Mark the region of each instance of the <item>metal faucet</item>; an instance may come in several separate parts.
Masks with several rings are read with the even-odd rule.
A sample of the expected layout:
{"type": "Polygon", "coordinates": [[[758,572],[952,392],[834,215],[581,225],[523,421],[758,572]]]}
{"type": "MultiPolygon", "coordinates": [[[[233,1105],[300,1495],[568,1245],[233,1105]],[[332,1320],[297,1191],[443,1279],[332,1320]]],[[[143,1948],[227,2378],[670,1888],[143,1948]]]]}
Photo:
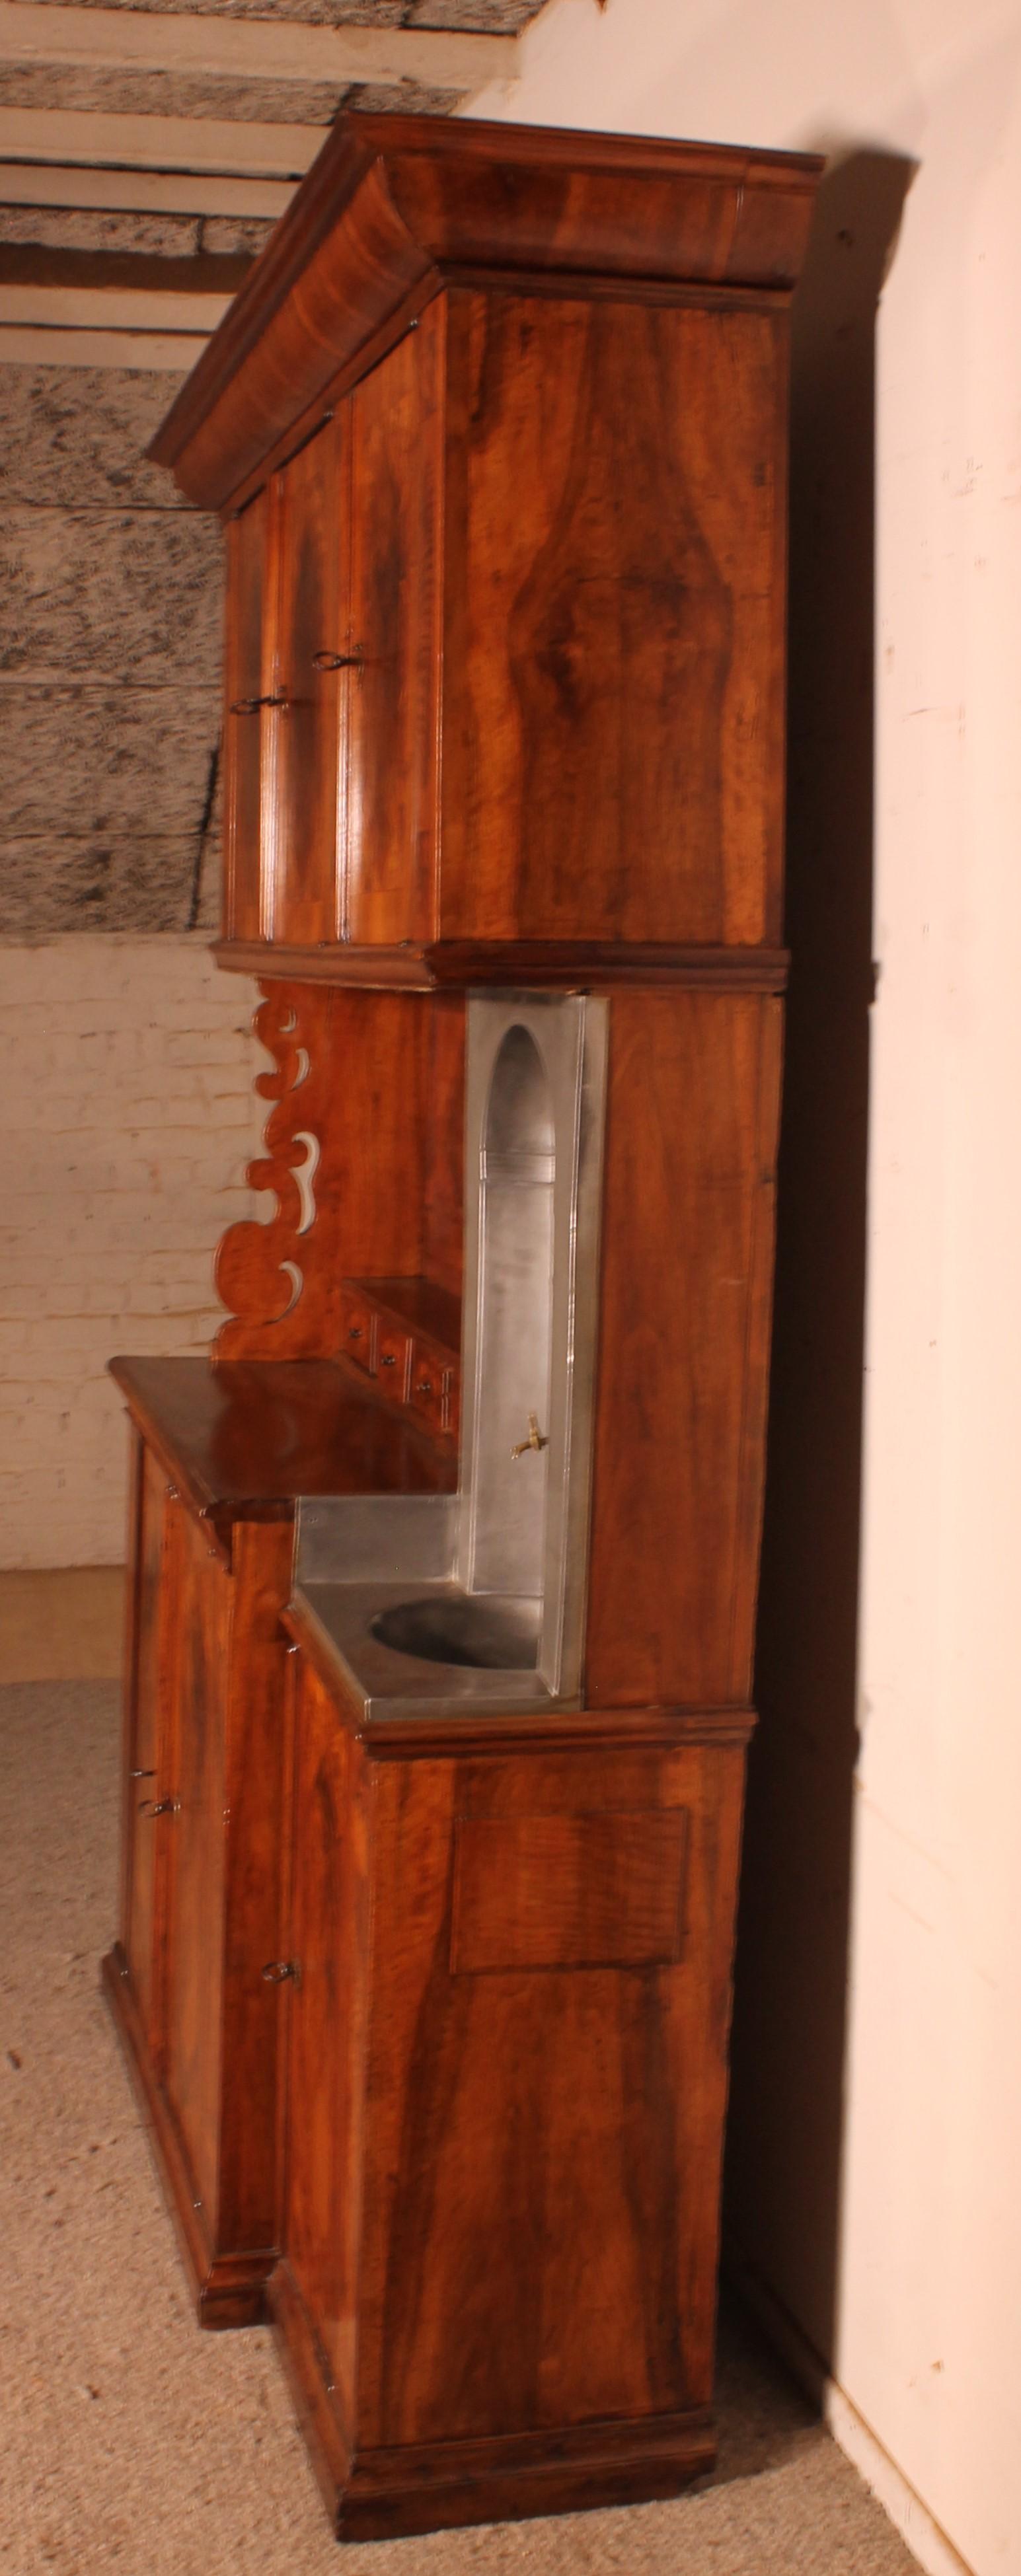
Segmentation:
{"type": "Polygon", "coordinates": [[[529,1450],[540,1451],[549,1444],[547,1436],[540,1433],[537,1416],[534,1412],[529,1412],[529,1428],[527,1438],[513,1446],[511,1452],[512,1459],[517,1459],[529,1450]]]}

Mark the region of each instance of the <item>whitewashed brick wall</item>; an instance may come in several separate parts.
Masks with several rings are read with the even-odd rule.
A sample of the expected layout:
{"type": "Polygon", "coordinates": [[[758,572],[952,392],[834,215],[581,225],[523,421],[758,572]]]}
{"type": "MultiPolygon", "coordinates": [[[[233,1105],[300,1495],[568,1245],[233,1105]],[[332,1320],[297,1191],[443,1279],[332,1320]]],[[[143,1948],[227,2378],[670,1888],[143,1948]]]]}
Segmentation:
{"type": "Polygon", "coordinates": [[[221,1317],[212,1286],[212,1254],[226,1223],[255,1211],[243,1169],[257,1148],[265,1106],[252,1093],[253,1074],[265,1060],[248,1033],[256,993],[245,979],[216,971],[200,938],[71,935],[40,943],[0,945],[0,1027],[4,1112],[0,1137],[0,1567],[17,1568],[120,1562],[124,1554],[127,1444],[122,1400],[103,1370],[111,1354],[203,1353],[221,1317]]]}

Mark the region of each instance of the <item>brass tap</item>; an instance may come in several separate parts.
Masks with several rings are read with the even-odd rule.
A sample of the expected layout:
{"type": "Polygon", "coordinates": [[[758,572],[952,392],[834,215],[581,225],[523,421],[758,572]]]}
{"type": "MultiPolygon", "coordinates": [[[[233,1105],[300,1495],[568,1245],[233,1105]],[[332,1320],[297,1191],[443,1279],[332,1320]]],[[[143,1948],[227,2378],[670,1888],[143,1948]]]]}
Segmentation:
{"type": "Polygon", "coordinates": [[[511,1453],[512,1459],[517,1459],[529,1450],[540,1451],[548,1444],[548,1438],[540,1433],[537,1416],[534,1412],[529,1412],[529,1428],[527,1438],[512,1447],[511,1453]]]}

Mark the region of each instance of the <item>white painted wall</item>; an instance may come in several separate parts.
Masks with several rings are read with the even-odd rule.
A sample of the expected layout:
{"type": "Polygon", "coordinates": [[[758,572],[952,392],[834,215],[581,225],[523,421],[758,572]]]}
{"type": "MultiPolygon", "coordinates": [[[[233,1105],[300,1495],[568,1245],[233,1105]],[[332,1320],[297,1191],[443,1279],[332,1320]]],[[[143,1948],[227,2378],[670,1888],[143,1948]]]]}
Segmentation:
{"type": "MultiPolygon", "coordinates": [[[[828,2363],[846,2397],[976,2576],[1021,2571],[1021,2228],[1018,2217],[1021,2134],[1021,1736],[1017,1684],[1021,1535],[1021,1014],[1016,997],[1021,928],[1021,12],[1012,0],[693,0],[556,0],[527,36],[523,74],[513,93],[487,92],[472,112],[492,117],[803,148],[879,147],[918,161],[879,323],[876,954],[882,972],[873,1017],[860,1758],[855,1786],[850,1991],[836,2317],[828,2363]]],[[[784,2263],[760,2246],[769,2285],[812,2341],[819,2335],[795,2224],[784,2263]]],[[[788,2106],[790,2172],[796,2193],[801,2105],[788,2106]]],[[[922,2517],[909,2536],[935,2566],[940,2544],[922,2517]]],[[[822,1857],[801,1918],[827,1906],[822,1857]]],[[[814,2034],[805,2032],[807,2093],[814,2034]]]]}
{"type": "Polygon", "coordinates": [[[249,1034],[255,991],[247,980],[215,970],[204,938],[70,935],[43,942],[0,944],[0,1049],[4,1070],[4,1113],[0,1144],[0,1567],[120,1563],[125,1550],[127,1444],[122,1400],[104,1370],[112,1354],[186,1354],[204,1351],[222,1316],[212,1286],[212,1254],[227,1223],[257,1210],[243,1180],[265,1110],[251,1088],[261,1057],[249,1034]]]}

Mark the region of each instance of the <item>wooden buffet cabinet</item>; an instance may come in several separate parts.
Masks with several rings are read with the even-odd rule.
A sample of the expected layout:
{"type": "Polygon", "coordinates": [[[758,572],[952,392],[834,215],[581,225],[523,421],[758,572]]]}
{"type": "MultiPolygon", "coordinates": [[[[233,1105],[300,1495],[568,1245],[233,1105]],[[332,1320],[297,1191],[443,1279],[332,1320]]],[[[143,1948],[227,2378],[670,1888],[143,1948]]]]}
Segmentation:
{"type": "Polygon", "coordinates": [[[342,118],[153,444],[189,499],[223,514],[228,548],[225,913],[219,963],[260,976],[267,1150],[250,1175],[271,1216],[229,1229],[216,1268],[228,1316],[211,1361],[114,1362],[135,1438],[121,1932],[104,1974],[206,2325],[272,2318],[338,2536],[350,2539],[669,2493],[710,2463],[713,2324],[730,1978],[761,1508],[781,1034],[787,322],[819,165],[805,158],[442,120],[342,118]]]}

